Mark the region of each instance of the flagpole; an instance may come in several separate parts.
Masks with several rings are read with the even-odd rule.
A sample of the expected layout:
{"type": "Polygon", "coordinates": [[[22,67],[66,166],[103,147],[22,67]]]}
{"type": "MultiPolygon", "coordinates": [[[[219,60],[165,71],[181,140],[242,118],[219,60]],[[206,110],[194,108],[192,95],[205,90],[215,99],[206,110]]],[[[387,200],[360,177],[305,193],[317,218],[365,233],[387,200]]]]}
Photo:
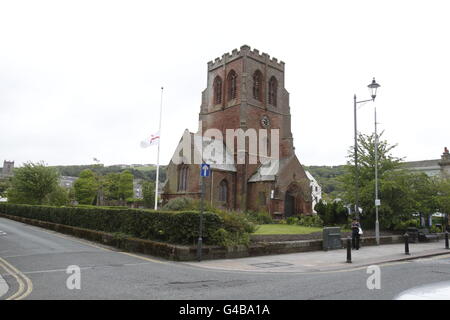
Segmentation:
{"type": "Polygon", "coordinates": [[[159,178],[159,158],[160,152],[161,132],[161,127],[162,111],[163,91],[163,89],[165,88],[161,87],[161,92],[160,109],[159,128],[158,132],[159,134],[159,138],[157,156],[157,168],[156,173],[155,192],[155,200],[154,209],[157,210],[158,202],[158,198],[159,178]]]}

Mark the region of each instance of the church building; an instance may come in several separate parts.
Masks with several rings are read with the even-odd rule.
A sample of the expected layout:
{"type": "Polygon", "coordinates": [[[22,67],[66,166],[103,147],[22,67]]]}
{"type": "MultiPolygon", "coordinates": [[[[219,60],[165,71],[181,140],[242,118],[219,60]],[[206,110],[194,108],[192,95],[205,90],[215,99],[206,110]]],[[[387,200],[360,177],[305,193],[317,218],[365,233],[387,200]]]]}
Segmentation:
{"type": "MultiPolygon", "coordinates": [[[[208,178],[204,178],[204,199],[208,204],[230,210],[268,212],[275,218],[286,218],[294,215],[312,214],[312,200],[310,182],[300,162],[296,156],[291,129],[291,117],[288,92],[285,88],[285,63],[244,45],[238,50],[236,49],[208,63],[207,70],[207,88],[203,91],[199,117],[199,130],[195,133],[185,131],[181,140],[167,169],[167,176],[162,195],[163,203],[177,197],[189,197],[201,199],[201,184],[200,167],[202,162],[210,164],[211,172],[208,178]],[[262,132],[264,128],[268,133],[264,141],[270,155],[277,162],[270,162],[271,170],[263,170],[268,165],[260,159],[264,157],[255,157],[255,152],[248,139],[240,149],[238,142],[229,144],[225,138],[230,129],[239,130],[243,132],[262,132]],[[205,147],[213,147],[213,155],[225,161],[218,161],[205,155],[205,147]],[[206,134],[211,128],[222,134],[222,138],[211,137],[206,134]],[[270,135],[276,131],[279,135],[270,135]]],[[[259,140],[257,152],[260,152],[263,144],[259,140]]]]}

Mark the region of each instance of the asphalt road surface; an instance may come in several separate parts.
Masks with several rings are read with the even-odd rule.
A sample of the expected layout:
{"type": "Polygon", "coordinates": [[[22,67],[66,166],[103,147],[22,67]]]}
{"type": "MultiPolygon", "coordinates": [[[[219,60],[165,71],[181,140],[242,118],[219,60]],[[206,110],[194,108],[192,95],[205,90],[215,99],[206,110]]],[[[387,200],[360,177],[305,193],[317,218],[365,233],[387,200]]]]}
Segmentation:
{"type": "Polygon", "coordinates": [[[217,299],[221,300],[274,299],[392,299],[405,290],[425,285],[448,282],[450,278],[450,255],[385,265],[381,265],[380,289],[367,289],[367,279],[371,276],[365,268],[338,272],[316,273],[276,273],[234,272],[206,269],[177,262],[170,262],[156,258],[126,253],[83,240],[6,219],[0,217],[0,299],[217,299]],[[80,282],[76,281],[77,272],[66,273],[69,266],[79,266],[80,282]]]}

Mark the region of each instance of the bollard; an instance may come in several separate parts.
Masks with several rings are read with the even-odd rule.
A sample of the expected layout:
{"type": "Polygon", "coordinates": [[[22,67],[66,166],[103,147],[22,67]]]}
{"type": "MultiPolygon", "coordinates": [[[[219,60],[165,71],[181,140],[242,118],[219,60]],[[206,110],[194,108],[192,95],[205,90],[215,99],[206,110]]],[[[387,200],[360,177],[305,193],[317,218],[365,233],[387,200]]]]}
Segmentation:
{"type": "Polygon", "coordinates": [[[345,262],[349,263],[352,263],[351,258],[351,240],[349,236],[347,239],[347,261],[345,262]]]}
{"type": "Polygon", "coordinates": [[[449,249],[449,244],[448,231],[446,231],[445,234],[445,248],[448,249],[449,249]]]}
{"type": "Polygon", "coordinates": [[[405,255],[410,255],[409,250],[409,234],[407,233],[406,232],[404,236],[405,242],[405,255]]]}

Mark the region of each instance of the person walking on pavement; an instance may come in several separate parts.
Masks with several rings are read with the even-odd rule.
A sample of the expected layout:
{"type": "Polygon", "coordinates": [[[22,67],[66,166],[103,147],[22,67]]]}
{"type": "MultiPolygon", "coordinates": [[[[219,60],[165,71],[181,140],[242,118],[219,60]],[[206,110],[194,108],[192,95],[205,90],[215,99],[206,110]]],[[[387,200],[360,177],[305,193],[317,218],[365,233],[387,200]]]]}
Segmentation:
{"type": "Polygon", "coordinates": [[[359,250],[359,246],[360,238],[361,227],[359,221],[355,218],[354,218],[351,226],[352,232],[352,248],[358,250],[359,250]]]}

